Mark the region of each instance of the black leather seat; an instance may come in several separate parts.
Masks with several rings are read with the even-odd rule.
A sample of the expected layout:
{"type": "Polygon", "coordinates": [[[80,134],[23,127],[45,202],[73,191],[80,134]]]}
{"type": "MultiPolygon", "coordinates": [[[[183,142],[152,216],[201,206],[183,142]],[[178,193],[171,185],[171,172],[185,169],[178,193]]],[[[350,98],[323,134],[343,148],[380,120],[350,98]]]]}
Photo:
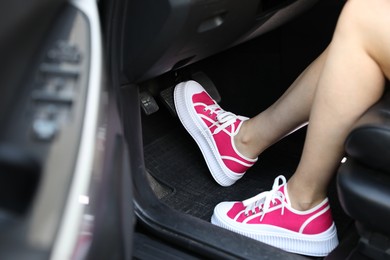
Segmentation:
{"type": "Polygon", "coordinates": [[[361,117],[352,130],[345,143],[345,148],[348,159],[346,163],[340,166],[337,177],[339,199],[343,208],[348,215],[356,221],[356,225],[360,240],[356,249],[359,253],[375,259],[390,259],[390,91],[388,91],[379,102],[372,107],[361,117]]]}

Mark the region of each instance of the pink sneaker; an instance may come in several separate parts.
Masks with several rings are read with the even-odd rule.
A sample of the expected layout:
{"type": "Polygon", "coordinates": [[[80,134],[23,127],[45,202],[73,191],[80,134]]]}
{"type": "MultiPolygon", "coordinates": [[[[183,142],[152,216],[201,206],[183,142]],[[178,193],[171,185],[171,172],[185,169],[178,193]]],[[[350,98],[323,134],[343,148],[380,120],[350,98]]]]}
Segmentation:
{"type": "Polygon", "coordinates": [[[230,186],[243,176],[246,171],[258,160],[247,158],[238,152],[234,144],[234,137],[238,132],[243,122],[248,119],[223,110],[208,94],[201,85],[194,81],[187,81],[179,84],[175,87],[174,94],[174,101],[178,116],[184,126],[197,143],[205,159],[211,173],[216,182],[222,186],[230,186]]]}
{"type": "Polygon", "coordinates": [[[331,252],[338,244],[337,231],[331,215],[329,204],[327,199],[312,209],[305,211],[299,211],[292,208],[288,196],[285,176],[278,176],[275,180],[271,191],[265,191],[254,197],[242,202],[222,202],[215,207],[213,215],[211,219],[211,223],[252,238],[287,251],[300,254],[314,256],[325,256],[331,252]],[[282,184],[278,185],[280,180],[282,180],[282,184]]]}

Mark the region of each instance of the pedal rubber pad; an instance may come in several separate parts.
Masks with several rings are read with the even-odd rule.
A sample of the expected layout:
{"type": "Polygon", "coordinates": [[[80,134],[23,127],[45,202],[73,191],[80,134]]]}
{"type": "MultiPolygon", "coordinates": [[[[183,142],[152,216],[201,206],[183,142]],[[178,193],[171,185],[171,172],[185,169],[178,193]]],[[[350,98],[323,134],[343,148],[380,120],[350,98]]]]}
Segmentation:
{"type": "Polygon", "coordinates": [[[164,105],[166,106],[173,116],[177,116],[176,109],[175,109],[173,93],[174,91],[174,86],[172,86],[160,92],[160,96],[162,100],[164,105]]]}
{"type": "Polygon", "coordinates": [[[140,103],[141,107],[145,113],[146,115],[150,115],[158,111],[159,109],[159,107],[156,101],[152,95],[147,91],[142,91],[144,92],[140,92],[139,97],[140,95],[140,103]]]}

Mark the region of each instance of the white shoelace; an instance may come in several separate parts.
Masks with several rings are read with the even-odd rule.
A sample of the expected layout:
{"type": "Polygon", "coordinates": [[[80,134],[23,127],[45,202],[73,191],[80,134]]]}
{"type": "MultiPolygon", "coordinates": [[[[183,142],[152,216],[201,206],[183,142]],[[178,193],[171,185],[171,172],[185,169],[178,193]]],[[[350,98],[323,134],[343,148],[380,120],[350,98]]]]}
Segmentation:
{"type": "Polygon", "coordinates": [[[213,134],[217,134],[224,129],[231,125],[235,123],[237,119],[236,115],[230,112],[224,111],[218,104],[214,104],[208,106],[204,108],[204,111],[210,111],[210,114],[215,112],[216,116],[215,119],[216,121],[208,128],[210,129],[215,126],[219,126],[214,130],[213,134]]]}
{"type": "Polygon", "coordinates": [[[277,199],[281,202],[282,210],[282,216],[284,213],[284,208],[286,204],[285,199],[286,197],[279,189],[280,186],[286,184],[286,178],[281,175],[275,179],[271,190],[263,192],[242,202],[246,208],[245,213],[248,217],[250,210],[254,215],[256,212],[256,207],[262,212],[261,216],[260,221],[262,221],[265,215],[265,214],[269,212],[271,203],[275,204],[277,199]],[[280,185],[279,183],[281,179],[282,183],[280,185]]]}

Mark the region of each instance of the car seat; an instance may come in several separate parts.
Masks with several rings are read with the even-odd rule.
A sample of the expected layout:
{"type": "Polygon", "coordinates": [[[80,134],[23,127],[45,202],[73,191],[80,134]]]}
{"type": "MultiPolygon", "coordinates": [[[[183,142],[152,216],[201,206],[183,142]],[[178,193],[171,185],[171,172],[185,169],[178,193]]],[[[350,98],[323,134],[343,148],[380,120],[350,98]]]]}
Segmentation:
{"type": "Polygon", "coordinates": [[[345,142],[345,149],[347,156],[347,162],[341,165],[338,171],[337,178],[337,184],[338,194],[342,208],[351,218],[355,220],[355,225],[360,239],[353,252],[374,259],[390,259],[390,91],[387,91],[378,103],[371,107],[355,124],[345,142]]]}

